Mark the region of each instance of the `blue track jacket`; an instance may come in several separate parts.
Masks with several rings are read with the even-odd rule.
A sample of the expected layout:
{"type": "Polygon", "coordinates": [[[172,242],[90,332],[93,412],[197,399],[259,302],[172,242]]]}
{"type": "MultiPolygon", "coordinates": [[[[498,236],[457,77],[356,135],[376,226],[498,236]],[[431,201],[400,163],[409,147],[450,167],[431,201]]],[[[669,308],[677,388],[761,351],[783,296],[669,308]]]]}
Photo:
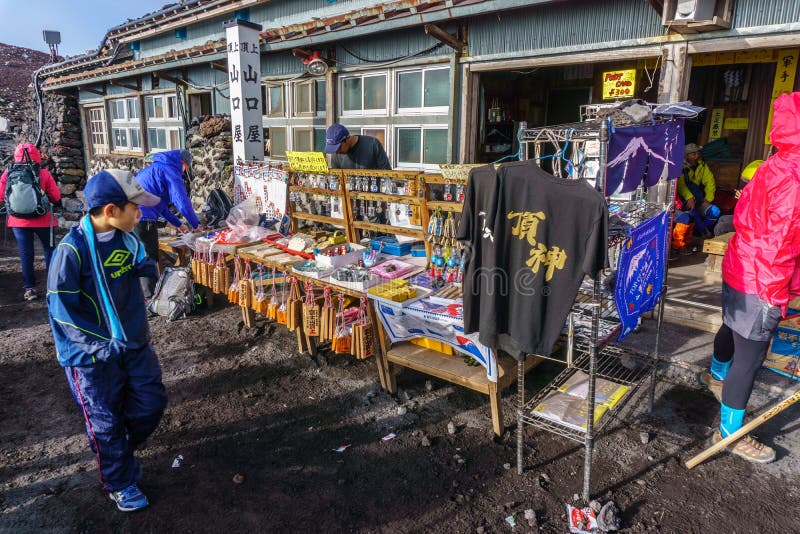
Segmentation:
{"type": "Polygon", "coordinates": [[[144,168],[136,174],[136,179],[145,190],[161,198],[161,202],[155,207],[141,207],[142,221],[157,221],[159,217],[163,217],[167,222],[175,226],[181,226],[181,222],[169,209],[170,201],[178,210],[192,228],[197,228],[200,224],[187,193],[182,177],[182,160],[179,149],[156,153],[153,157],[153,164],[144,168]]]}
{"type": "MultiPolygon", "coordinates": [[[[47,298],[51,326],[54,336],[59,365],[74,367],[91,365],[97,361],[105,361],[120,351],[120,346],[112,347],[111,336],[107,318],[103,310],[92,267],[91,255],[81,228],[77,226],[72,228],[68,234],[59,244],[54,252],[48,273],[47,298]]],[[[96,243],[112,303],[123,326],[127,341],[114,340],[114,343],[123,344],[122,350],[137,350],[149,344],[150,335],[139,277],[157,277],[155,262],[148,257],[136,264],[134,253],[129,250],[122,232],[117,230],[113,238],[105,243],[96,243]]]]}

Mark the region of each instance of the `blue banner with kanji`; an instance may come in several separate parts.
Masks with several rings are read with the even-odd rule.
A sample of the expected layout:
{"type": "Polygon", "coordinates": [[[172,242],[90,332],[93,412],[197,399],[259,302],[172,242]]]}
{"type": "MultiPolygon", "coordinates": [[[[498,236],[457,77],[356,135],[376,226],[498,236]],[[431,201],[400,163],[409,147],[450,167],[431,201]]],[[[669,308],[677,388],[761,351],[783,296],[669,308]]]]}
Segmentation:
{"type": "Polygon", "coordinates": [[[615,301],[622,326],[618,341],[622,340],[634,330],[642,314],[653,309],[661,293],[666,263],[666,242],[668,219],[668,212],[665,211],[639,225],[631,231],[623,246],[619,257],[615,290],[615,301]]]}

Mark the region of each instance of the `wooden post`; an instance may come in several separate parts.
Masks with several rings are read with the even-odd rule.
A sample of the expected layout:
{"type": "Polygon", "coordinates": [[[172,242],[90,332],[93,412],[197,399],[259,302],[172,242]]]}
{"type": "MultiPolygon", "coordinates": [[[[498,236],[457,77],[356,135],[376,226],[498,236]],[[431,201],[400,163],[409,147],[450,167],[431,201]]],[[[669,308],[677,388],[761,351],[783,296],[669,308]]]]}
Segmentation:
{"type": "Polygon", "coordinates": [[[496,382],[489,381],[488,385],[489,393],[490,407],[491,411],[493,428],[495,435],[502,436],[504,428],[503,421],[501,399],[501,393],[496,382]]]}

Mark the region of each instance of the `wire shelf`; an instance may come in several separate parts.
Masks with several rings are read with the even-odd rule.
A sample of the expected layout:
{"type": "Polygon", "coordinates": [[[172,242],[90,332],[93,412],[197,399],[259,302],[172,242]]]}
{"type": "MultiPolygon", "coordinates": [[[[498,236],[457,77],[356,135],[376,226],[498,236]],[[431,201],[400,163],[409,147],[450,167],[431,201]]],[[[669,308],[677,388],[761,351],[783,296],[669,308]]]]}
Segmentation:
{"type": "MultiPolygon", "coordinates": [[[[650,377],[655,368],[653,359],[620,345],[608,344],[599,353],[597,357],[596,378],[601,378],[630,387],[629,391],[611,408],[603,416],[594,426],[593,437],[599,434],[610,420],[623,409],[636,394],[641,385],[650,377]]],[[[566,383],[576,372],[582,371],[589,375],[590,354],[582,351],[573,366],[565,369],[548,385],[527,402],[521,415],[524,423],[559,435],[577,442],[584,442],[587,437],[587,432],[542,416],[534,410],[546,397],[566,383]]]]}

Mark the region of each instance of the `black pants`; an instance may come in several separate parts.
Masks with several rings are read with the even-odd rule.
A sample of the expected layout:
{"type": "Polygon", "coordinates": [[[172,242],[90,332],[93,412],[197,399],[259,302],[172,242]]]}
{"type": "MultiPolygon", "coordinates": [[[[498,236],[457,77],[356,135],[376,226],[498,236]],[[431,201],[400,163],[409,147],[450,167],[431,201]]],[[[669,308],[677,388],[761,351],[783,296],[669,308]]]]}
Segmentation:
{"type": "MultiPolygon", "coordinates": [[[[153,221],[140,221],[134,229],[134,232],[144,245],[147,256],[154,260],[158,265],[158,230],[159,226],[157,222],[153,221]]],[[[140,282],[144,296],[147,300],[152,297],[155,289],[156,280],[148,277],[141,277],[140,282]]]]}
{"type": "Polygon", "coordinates": [[[770,341],[758,341],[746,339],[723,323],[716,335],[714,342],[714,356],[718,361],[725,362],[733,360],[723,385],[722,402],[727,406],[734,409],[745,409],[753,388],[755,377],[758,370],[763,364],[770,341]]]}

